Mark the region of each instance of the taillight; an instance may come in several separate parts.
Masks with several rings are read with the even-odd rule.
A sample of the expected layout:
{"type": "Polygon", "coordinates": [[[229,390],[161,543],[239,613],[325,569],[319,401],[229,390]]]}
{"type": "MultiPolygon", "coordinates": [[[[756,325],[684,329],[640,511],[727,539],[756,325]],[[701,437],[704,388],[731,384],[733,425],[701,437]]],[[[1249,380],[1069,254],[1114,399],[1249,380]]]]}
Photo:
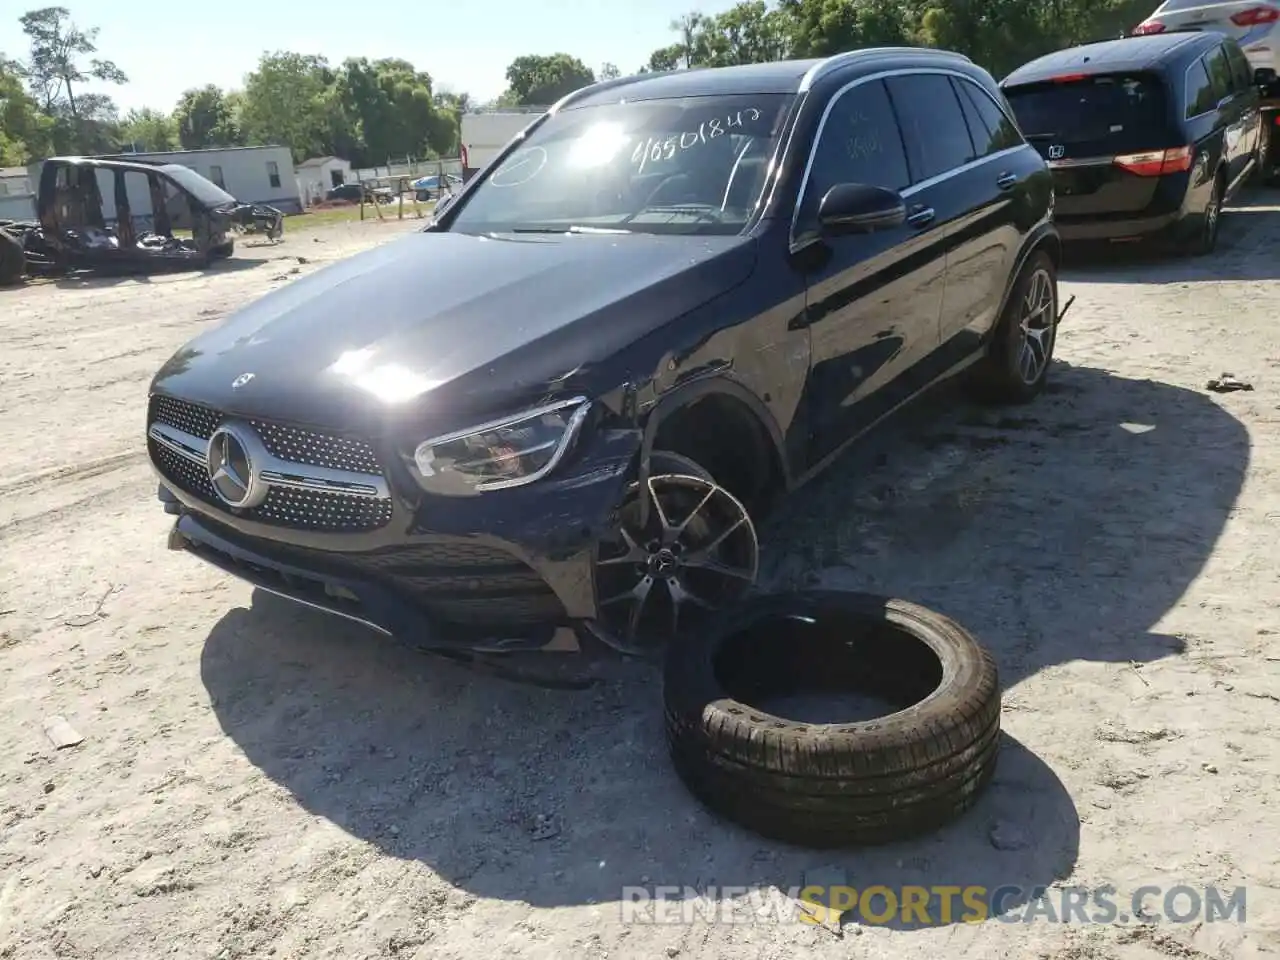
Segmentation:
{"type": "Polygon", "coordinates": [[[1235,25],[1245,27],[1277,22],[1280,18],[1280,9],[1268,6],[1260,6],[1233,14],[1230,18],[1235,25]]]}
{"type": "Polygon", "coordinates": [[[1133,35],[1137,36],[1162,33],[1166,28],[1166,24],[1158,21],[1145,21],[1137,26],[1133,31],[1133,35]]]}
{"type": "Polygon", "coordinates": [[[1138,176],[1156,176],[1185,171],[1191,168],[1193,157],[1193,149],[1189,146],[1123,155],[1114,157],[1114,164],[1127,171],[1138,176]]]}

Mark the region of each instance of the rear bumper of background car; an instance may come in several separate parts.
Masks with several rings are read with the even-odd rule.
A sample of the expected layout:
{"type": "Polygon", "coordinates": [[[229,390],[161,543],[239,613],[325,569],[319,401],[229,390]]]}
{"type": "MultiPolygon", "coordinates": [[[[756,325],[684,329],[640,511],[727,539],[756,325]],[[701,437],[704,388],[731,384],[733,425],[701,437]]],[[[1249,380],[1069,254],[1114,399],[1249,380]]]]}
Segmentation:
{"type": "Polygon", "coordinates": [[[1179,228],[1184,218],[1181,211],[1157,216],[1116,219],[1059,217],[1056,222],[1063,242],[1084,242],[1088,241],[1152,239],[1179,228]]]}

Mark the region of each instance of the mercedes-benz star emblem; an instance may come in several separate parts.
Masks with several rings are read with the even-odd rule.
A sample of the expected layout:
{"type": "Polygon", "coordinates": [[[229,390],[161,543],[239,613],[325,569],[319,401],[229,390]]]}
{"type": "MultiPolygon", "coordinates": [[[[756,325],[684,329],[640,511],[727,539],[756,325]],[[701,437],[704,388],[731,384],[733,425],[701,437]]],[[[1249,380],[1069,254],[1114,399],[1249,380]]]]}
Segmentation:
{"type": "Polygon", "coordinates": [[[237,389],[245,385],[255,378],[255,374],[251,372],[247,372],[240,375],[233,380],[231,385],[233,389],[237,389]]]}
{"type": "Polygon", "coordinates": [[[256,506],[265,498],[268,489],[258,476],[249,451],[252,444],[237,426],[227,424],[220,427],[211,435],[208,446],[207,462],[211,483],[218,496],[231,507],[241,508],[256,506]]]}

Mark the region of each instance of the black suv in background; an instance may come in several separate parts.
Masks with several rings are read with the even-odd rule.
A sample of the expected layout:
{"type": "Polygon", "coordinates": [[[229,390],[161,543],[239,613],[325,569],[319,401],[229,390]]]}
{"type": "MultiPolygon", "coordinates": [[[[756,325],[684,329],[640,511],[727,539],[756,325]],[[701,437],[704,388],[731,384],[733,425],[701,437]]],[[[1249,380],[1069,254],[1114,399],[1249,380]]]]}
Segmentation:
{"type": "Polygon", "coordinates": [[[1256,76],[1243,52],[1233,39],[1213,32],[1170,32],[1095,43],[1048,54],[1015,70],[1000,84],[1025,134],[1047,160],[1053,171],[1056,197],[1055,217],[1064,241],[1161,239],[1189,253],[1208,253],[1216,246],[1221,208],[1260,165],[1260,153],[1265,149],[1256,76]]]}
{"type": "Polygon", "coordinates": [[[458,194],[429,228],[330,266],[256,301],[182,348],[153,378],[147,418],[148,443],[166,509],[178,517],[169,542],[261,587],[432,648],[467,653],[543,648],[561,626],[627,651],[649,649],[704,611],[735,602],[757,577],[756,517],[775,497],[816,473],[854,438],[939,379],[966,370],[975,387],[996,400],[1027,401],[1041,391],[1051,363],[1058,311],[1051,177],[1043,159],[1023,141],[994,80],[964,57],[939,51],[879,48],[821,59],[671,73],[602,82],[565,97],[458,194]]]}

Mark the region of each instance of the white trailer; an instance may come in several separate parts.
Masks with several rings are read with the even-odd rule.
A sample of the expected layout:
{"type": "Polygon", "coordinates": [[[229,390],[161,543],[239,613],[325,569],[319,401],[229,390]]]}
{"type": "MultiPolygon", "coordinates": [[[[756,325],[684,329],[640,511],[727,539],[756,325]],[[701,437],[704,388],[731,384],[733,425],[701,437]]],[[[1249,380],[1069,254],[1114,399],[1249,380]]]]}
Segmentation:
{"type": "Polygon", "coordinates": [[[464,113],[461,118],[460,140],[464,148],[464,180],[485,167],[510,141],[538,118],[547,108],[514,108],[489,112],[464,113]]]}

